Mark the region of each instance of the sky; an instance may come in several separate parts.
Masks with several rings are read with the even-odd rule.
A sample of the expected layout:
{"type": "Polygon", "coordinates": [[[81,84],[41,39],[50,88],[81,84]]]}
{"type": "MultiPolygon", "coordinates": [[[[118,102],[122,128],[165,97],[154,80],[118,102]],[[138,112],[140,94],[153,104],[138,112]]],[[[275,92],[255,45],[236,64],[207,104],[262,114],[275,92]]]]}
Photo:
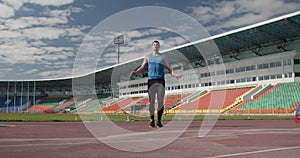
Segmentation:
{"type": "MultiPolygon", "coordinates": [[[[0,0],[0,80],[4,81],[64,78],[73,76],[74,63],[78,57],[87,49],[96,54],[91,56],[98,65],[96,69],[117,64],[117,45],[113,44],[113,39],[120,34],[124,35],[124,44],[120,45],[120,63],[125,62],[130,59],[139,57],[151,48],[151,42],[155,39],[160,40],[162,44],[162,50],[166,49],[186,43],[188,40],[172,30],[168,30],[168,26],[165,28],[146,27],[120,32],[106,32],[103,30],[97,32],[97,28],[106,20],[118,14],[126,14],[124,12],[134,8],[152,6],[170,8],[190,17],[203,26],[209,35],[215,35],[250,25],[257,23],[300,10],[300,0],[241,0],[237,1],[231,0],[187,0],[181,1],[165,0],[68,0],[0,0]],[[94,45],[82,44],[91,39],[94,41],[110,41],[94,45]],[[90,38],[97,33],[103,33],[94,38],[90,38]],[[100,54],[102,48],[104,48],[104,53],[100,54]]],[[[127,18],[116,21],[121,26],[126,26],[127,18]]],[[[180,29],[187,29],[190,25],[182,25],[180,29]]],[[[137,18],[136,21],[141,21],[146,19],[137,18]]],[[[91,59],[83,61],[90,63],[91,59]]],[[[156,19],[149,19],[152,23],[156,19]]],[[[146,10],[144,17],[148,16],[146,10]]]]}

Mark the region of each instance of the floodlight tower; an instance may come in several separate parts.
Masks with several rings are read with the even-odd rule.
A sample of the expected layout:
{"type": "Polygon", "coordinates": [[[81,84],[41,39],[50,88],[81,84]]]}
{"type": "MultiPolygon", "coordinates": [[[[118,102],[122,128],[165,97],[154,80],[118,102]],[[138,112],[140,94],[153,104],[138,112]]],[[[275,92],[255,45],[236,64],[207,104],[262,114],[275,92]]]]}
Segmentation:
{"type": "Polygon", "coordinates": [[[119,58],[120,48],[120,44],[124,44],[124,36],[122,35],[118,36],[114,39],[114,44],[117,44],[118,45],[118,49],[117,54],[118,52],[117,57],[117,64],[119,64],[119,58]]]}

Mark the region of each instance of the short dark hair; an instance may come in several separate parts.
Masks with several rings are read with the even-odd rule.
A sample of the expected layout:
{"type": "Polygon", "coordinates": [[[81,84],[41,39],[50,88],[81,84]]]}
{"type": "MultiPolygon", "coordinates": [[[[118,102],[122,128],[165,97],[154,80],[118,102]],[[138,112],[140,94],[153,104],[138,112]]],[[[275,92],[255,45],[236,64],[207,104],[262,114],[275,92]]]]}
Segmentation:
{"type": "Polygon", "coordinates": [[[153,43],[158,43],[160,45],[159,41],[158,40],[154,40],[152,43],[153,46],[153,43]]]}

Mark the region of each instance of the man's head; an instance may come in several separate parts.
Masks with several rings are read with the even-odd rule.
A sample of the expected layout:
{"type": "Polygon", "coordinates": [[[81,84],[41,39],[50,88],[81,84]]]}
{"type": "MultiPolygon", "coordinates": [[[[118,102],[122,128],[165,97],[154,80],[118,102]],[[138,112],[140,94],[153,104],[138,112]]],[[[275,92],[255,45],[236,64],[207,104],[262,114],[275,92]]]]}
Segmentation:
{"type": "Polygon", "coordinates": [[[152,42],[152,47],[153,51],[159,51],[160,47],[160,45],[159,41],[156,40],[152,42]]]}

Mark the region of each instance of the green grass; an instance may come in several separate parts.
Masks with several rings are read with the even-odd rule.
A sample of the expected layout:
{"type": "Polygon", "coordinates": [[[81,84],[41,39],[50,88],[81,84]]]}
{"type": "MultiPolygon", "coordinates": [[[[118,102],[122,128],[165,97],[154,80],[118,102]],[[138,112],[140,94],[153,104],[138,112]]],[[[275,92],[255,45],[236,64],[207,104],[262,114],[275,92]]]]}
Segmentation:
{"type": "MultiPolygon", "coordinates": [[[[80,114],[82,115],[74,114],[38,114],[16,113],[0,113],[0,121],[3,122],[71,122],[94,121],[104,120],[119,121],[127,121],[127,115],[115,115],[93,114],[80,114]]],[[[235,115],[237,116],[231,115],[220,115],[217,120],[290,120],[294,119],[294,115],[235,115]]],[[[162,120],[197,120],[210,119],[215,120],[217,116],[209,116],[205,118],[204,115],[194,115],[196,116],[188,115],[180,115],[176,116],[172,115],[164,115],[162,120]]],[[[145,116],[130,116],[131,121],[149,121],[149,117],[145,116]]]]}
{"type": "Polygon", "coordinates": [[[26,122],[68,122],[81,121],[79,115],[73,114],[36,114],[18,113],[0,113],[0,121],[5,122],[3,121],[7,121],[26,122]]]}

